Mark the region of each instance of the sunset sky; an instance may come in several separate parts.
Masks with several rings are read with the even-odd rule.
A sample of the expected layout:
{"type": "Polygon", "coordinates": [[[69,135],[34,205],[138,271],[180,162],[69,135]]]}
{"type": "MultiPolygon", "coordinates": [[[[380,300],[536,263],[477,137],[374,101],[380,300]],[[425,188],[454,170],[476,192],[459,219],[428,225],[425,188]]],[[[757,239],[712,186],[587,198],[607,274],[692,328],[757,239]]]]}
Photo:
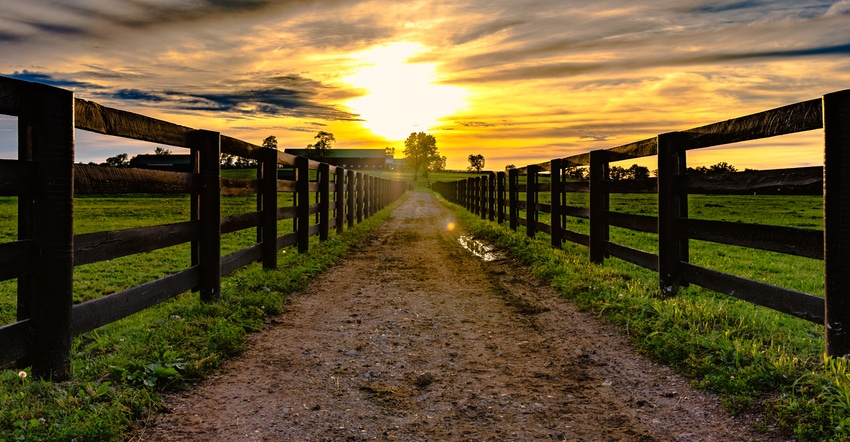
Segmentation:
{"type": "MultiPolygon", "coordinates": [[[[465,169],[469,154],[484,154],[487,169],[498,170],[509,164],[521,166],[648,138],[661,133],[698,126],[813,98],[850,87],[850,0],[633,1],[511,0],[424,1],[170,0],[0,0],[0,75],[73,89],[78,97],[197,128],[213,130],[258,144],[268,135],[276,135],[280,147],[304,148],[320,130],[334,133],[337,148],[396,148],[399,157],[407,134],[422,131],[434,135],[450,169],[465,169]]],[[[751,143],[742,148],[717,148],[689,154],[689,166],[727,161],[740,169],[822,165],[822,133],[817,131],[751,143]]],[[[101,161],[117,153],[149,153],[158,146],[77,132],[77,162],[101,161]]],[[[0,158],[15,158],[15,131],[13,117],[0,117],[0,158]]]]}

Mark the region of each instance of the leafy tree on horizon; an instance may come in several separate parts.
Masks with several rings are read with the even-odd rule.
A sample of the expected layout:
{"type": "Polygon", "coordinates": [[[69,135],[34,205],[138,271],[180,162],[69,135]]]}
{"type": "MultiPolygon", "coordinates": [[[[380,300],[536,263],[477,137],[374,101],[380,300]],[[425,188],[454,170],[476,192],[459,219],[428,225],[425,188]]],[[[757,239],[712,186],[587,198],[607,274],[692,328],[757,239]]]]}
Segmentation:
{"type": "Polygon", "coordinates": [[[172,155],[172,150],[161,147],[156,147],[154,151],[155,156],[156,155],[172,155]]]}
{"type": "Polygon", "coordinates": [[[469,171],[475,170],[474,171],[479,174],[484,167],[485,163],[485,157],[481,154],[477,154],[475,155],[471,154],[467,157],[470,164],[467,169],[469,171]]]}
{"type": "Polygon", "coordinates": [[[115,167],[128,167],[130,163],[129,164],[128,153],[122,153],[115,156],[106,158],[105,163],[101,164],[106,166],[115,167]]]}
{"type": "Polygon", "coordinates": [[[436,138],[432,135],[426,134],[422,132],[411,133],[404,143],[405,147],[403,152],[407,160],[409,166],[413,172],[413,182],[415,183],[421,173],[428,183],[428,174],[429,170],[438,170],[445,165],[445,157],[440,155],[436,145],[436,138]]]}
{"type": "Polygon", "coordinates": [[[307,157],[313,160],[320,161],[324,161],[329,156],[329,152],[336,140],[332,133],[323,131],[319,131],[314,138],[317,140],[314,144],[307,145],[307,157]]]}
{"type": "Polygon", "coordinates": [[[706,167],[707,166],[702,166],[694,168],[688,167],[686,174],[702,175],[715,174],[732,173],[737,171],[737,168],[734,166],[725,162],[719,162],[719,163],[706,167]]]}
{"type": "Polygon", "coordinates": [[[263,140],[262,145],[263,148],[269,148],[277,150],[278,148],[278,142],[275,135],[270,135],[263,140]]]}

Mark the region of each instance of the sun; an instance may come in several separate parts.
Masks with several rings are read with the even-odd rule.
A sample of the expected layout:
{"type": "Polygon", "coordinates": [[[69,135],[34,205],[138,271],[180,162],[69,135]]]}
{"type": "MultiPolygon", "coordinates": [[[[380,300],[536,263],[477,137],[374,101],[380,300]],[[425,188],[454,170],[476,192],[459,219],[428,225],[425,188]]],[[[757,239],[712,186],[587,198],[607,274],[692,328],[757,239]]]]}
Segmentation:
{"type": "Polygon", "coordinates": [[[423,46],[416,43],[395,43],[387,45],[379,46],[352,55],[364,64],[357,72],[344,78],[343,81],[367,91],[365,95],[348,100],[345,104],[363,120],[362,125],[373,133],[389,140],[403,140],[412,132],[425,132],[438,125],[441,118],[451,115],[465,105],[465,90],[460,87],[437,84],[436,63],[408,63],[409,59],[423,51],[423,46]]]}

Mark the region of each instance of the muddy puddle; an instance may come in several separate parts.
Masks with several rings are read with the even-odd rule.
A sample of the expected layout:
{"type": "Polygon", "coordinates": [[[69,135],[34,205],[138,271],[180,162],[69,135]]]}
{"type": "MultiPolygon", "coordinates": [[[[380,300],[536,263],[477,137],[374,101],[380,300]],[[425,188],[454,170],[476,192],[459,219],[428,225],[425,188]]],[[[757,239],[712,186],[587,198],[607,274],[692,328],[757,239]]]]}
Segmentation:
{"type": "Polygon", "coordinates": [[[461,235],[458,239],[459,244],[464,248],[483,261],[495,261],[503,258],[503,255],[493,246],[467,235],[461,235]]]}

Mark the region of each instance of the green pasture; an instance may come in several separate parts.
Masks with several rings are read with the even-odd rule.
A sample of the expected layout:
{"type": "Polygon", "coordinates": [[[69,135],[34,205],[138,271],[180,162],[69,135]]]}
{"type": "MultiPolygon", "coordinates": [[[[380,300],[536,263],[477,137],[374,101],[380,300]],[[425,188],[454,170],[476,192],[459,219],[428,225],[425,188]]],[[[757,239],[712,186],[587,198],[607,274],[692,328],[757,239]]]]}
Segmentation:
{"type": "MultiPolygon", "coordinates": [[[[305,286],[325,269],[342,259],[348,249],[365,240],[369,232],[386,220],[393,205],[339,235],[333,234],[327,242],[311,238],[310,252],[298,254],[290,248],[278,251],[278,271],[266,271],[258,264],[252,264],[223,279],[221,300],[202,304],[196,293],[186,293],[153,307],[75,338],[71,358],[71,379],[61,383],[33,379],[28,369],[20,371],[13,366],[1,367],[0,381],[0,441],[126,441],[134,420],[163,408],[160,393],[188,388],[191,383],[201,379],[226,359],[243,351],[247,333],[260,330],[266,318],[283,310],[285,296],[305,286]]],[[[188,196],[120,195],[116,196],[83,196],[77,199],[75,227],[79,233],[115,228],[135,227],[184,221],[188,219],[188,196]]],[[[187,245],[76,268],[75,274],[75,301],[93,298],[183,269],[189,262],[187,245]]],[[[15,240],[17,204],[15,198],[2,198],[0,202],[0,224],[4,241],[15,240]]],[[[13,322],[15,314],[15,281],[6,281],[0,289],[1,324],[13,322]]],[[[227,197],[222,199],[222,213],[226,215],[255,210],[255,197],[227,197]]],[[[222,244],[223,251],[250,245],[255,239],[254,228],[225,237],[222,244]]],[[[291,223],[278,225],[280,234],[291,231],[291,223]]],[[[281,195],[280,205],[291,204],[291,196],[281,195]]]]}
{"type": "MultiPolygon", "coordinates": [[[[711,269],[779,286],[817,295],[823,296],[823,261],[777,253],[693,240],[689,242],[690,248],[689,262],[711,269]]],[[[823,198],[819,196],[731,195],[696,195],[688,195],[689,218],[823,230],[823,198]]],[[[657,217],[657,194],[611,194],[609,204],[610,210],[614,212],[657,217]]],[[[651,253],[657,253],[657,235],[615,227],[610,227],[610,241],[651,253]]],[[[564,224],[565,229],[588,235],[590,226],[588,219],[566,216],[564,224]]],[[[589,194],[585,192],[572,192],[567,194],[565,204],[572,207],[589,208],[589,194]]],[[[466,178],[477,174],[448,173],[443,182],[466,178]]],[[[550,192],[541,192],[538,196],[539,204],[551,204],[550,192]]],[[[551,215],[540,211],[537,221],[551,225],[551,215]]],[[[527,218],[527,210],[520,210],[519,218],[527,218]]],[[[520,192],[519,201],[526,201],[526,192],[520,192]]],[[[527,177],[520,175],[520,185],[524,185],[527,177]]],[[[542,175],[540,182],[548,182],[548,177],[542,175]]],[[[542,238],[549,238],[546,233],[537,233],[542,238]]],[[[525,226],[519,226],[518,230],[525,232],[525,226]]],[[[590,253],[585,247],[584,253],[590,253]]]]}
{"type": "MultiPolygon", "coordinates": [[[[850,433],[850,363],[823,357],[824,327],[693,286],[682,289],[675,298],[659,298],[655,273],[613,258],[601,266],[588,263],[588,248],[569,243],[559,250],[550,249],[545,233],[529,240],[521,227],[518,233],[455,208],[463,225],[478,237],[488,239],[519,258],[568,297],[620,326],[639,350],[691,377],[698,387],[720,394],[730,412],[760,414],[759,428],[767,432],[783,431],[801,441],[846,440],[850,433]]],[[[187,293],[160,305],[74,339],[71,380],[60,384],[19,377],[17,369],[0,371],[0,440],[124,440],[131,421],[161,406],[159,393],[185,387],[243,349],[245,334],[260,328],[264,317],[281,312],[284,297],[338,259],[389,214],[387,210],[323,244],[313,240],[310,253],[302,255],[285,250],[280,252],[280,272],[264,272],[256,264],[224,279],[222,301],[200,304],[196,294],[187,293]]],[[[692,241],[691,260],[696,264],[815,294],[823,294],[823,265],[821,261],[692,241]]],[[[164,224],[189,220],[189,197],[161,195],[93,195],[76,198],[75,231],[81,233],[164,224]]],[[[803,196],[689,196],[690,217],[819,229],[822,217],[822,198],[803,196]]],[[[77,302],[115,292],[188,267],[189,247],[185,245],[79,267],[75,271],[75,298],[77,302]]],[[[657,211],[654,195],[611,196],[611,210],[653,216],[657,211]]],[[[16,239],[17,199],[0,197],[0,242],[16,239]]],[[[655,235],[612,228],[611,240],[654,253],[655,235]]],[[[15,281],[0,283],[0,325],[15,321],[15,281]]],[[[222,197],[223,216],[256,210],[256,197],[222,197]]],[[[254,229],[227,235],[222,242],[223,254],[255,243],[254,229]]],[[[587,234],[587,219],[569,218],[568,229],[587,234]]],[[[570,204],[587,208],[587,194],[570,194],[570,204]]],[[[292,205],[291,194],[281,194],[280,206],[292,205]]],[[[279,233],[291,232],[291,222],[280,222],[279,233]]],[[[445,173],[444,180],[470,176],[463,173],[445,173]]]]}
{"type": "MultiPolygon", "coordinates": [[[[824,357],[824,327],[819,325],[695,286],[686,287],[670,298],[659,297],[657,273],[617,259],[607,259],[604,265],[590,264],[586,247],[568,242],[560,249],[550,248],[548,235],[538,234],[535,239],[528,238],[523,229],[513,233],[507,226],[485,221],[454,205],[460,221],[478,238],[490,242],[514,256],[578,305],[618,325],[639,351],[670,366],[693,380],[696,386],[719,395],[729,412],[757,417],[750,421],[755,428],[773,437],[778,434],[800,441],[844,441],[850,439],[850,363],[845,359],[824,357]]],[[[753,275],[758,279],[818,294],[823,292],[823,270],[821,261],[799,258],[803,263],[786,264],[778,254],[754,251],[733,251],[725,246],[692,243],[692,261],[720,270],[753,275]],[[734,257],[734,262],[722,262],[722,257],[734,257]]],[[[780,225],[812,225],[821,203],[817,197],[694,196],[690,198],[691,215],[711,219],[771,222],[780,225]]],[[[611,202],[612,210],[651,215],[655,213],[653,196],[614,195],[611,202]]],[[[611,239],[652,251],[652,235],[629,238],[627,233],[612,230],[611,239]]],[[[574,226],[587,228],[580,219],[574,226]]]]}

